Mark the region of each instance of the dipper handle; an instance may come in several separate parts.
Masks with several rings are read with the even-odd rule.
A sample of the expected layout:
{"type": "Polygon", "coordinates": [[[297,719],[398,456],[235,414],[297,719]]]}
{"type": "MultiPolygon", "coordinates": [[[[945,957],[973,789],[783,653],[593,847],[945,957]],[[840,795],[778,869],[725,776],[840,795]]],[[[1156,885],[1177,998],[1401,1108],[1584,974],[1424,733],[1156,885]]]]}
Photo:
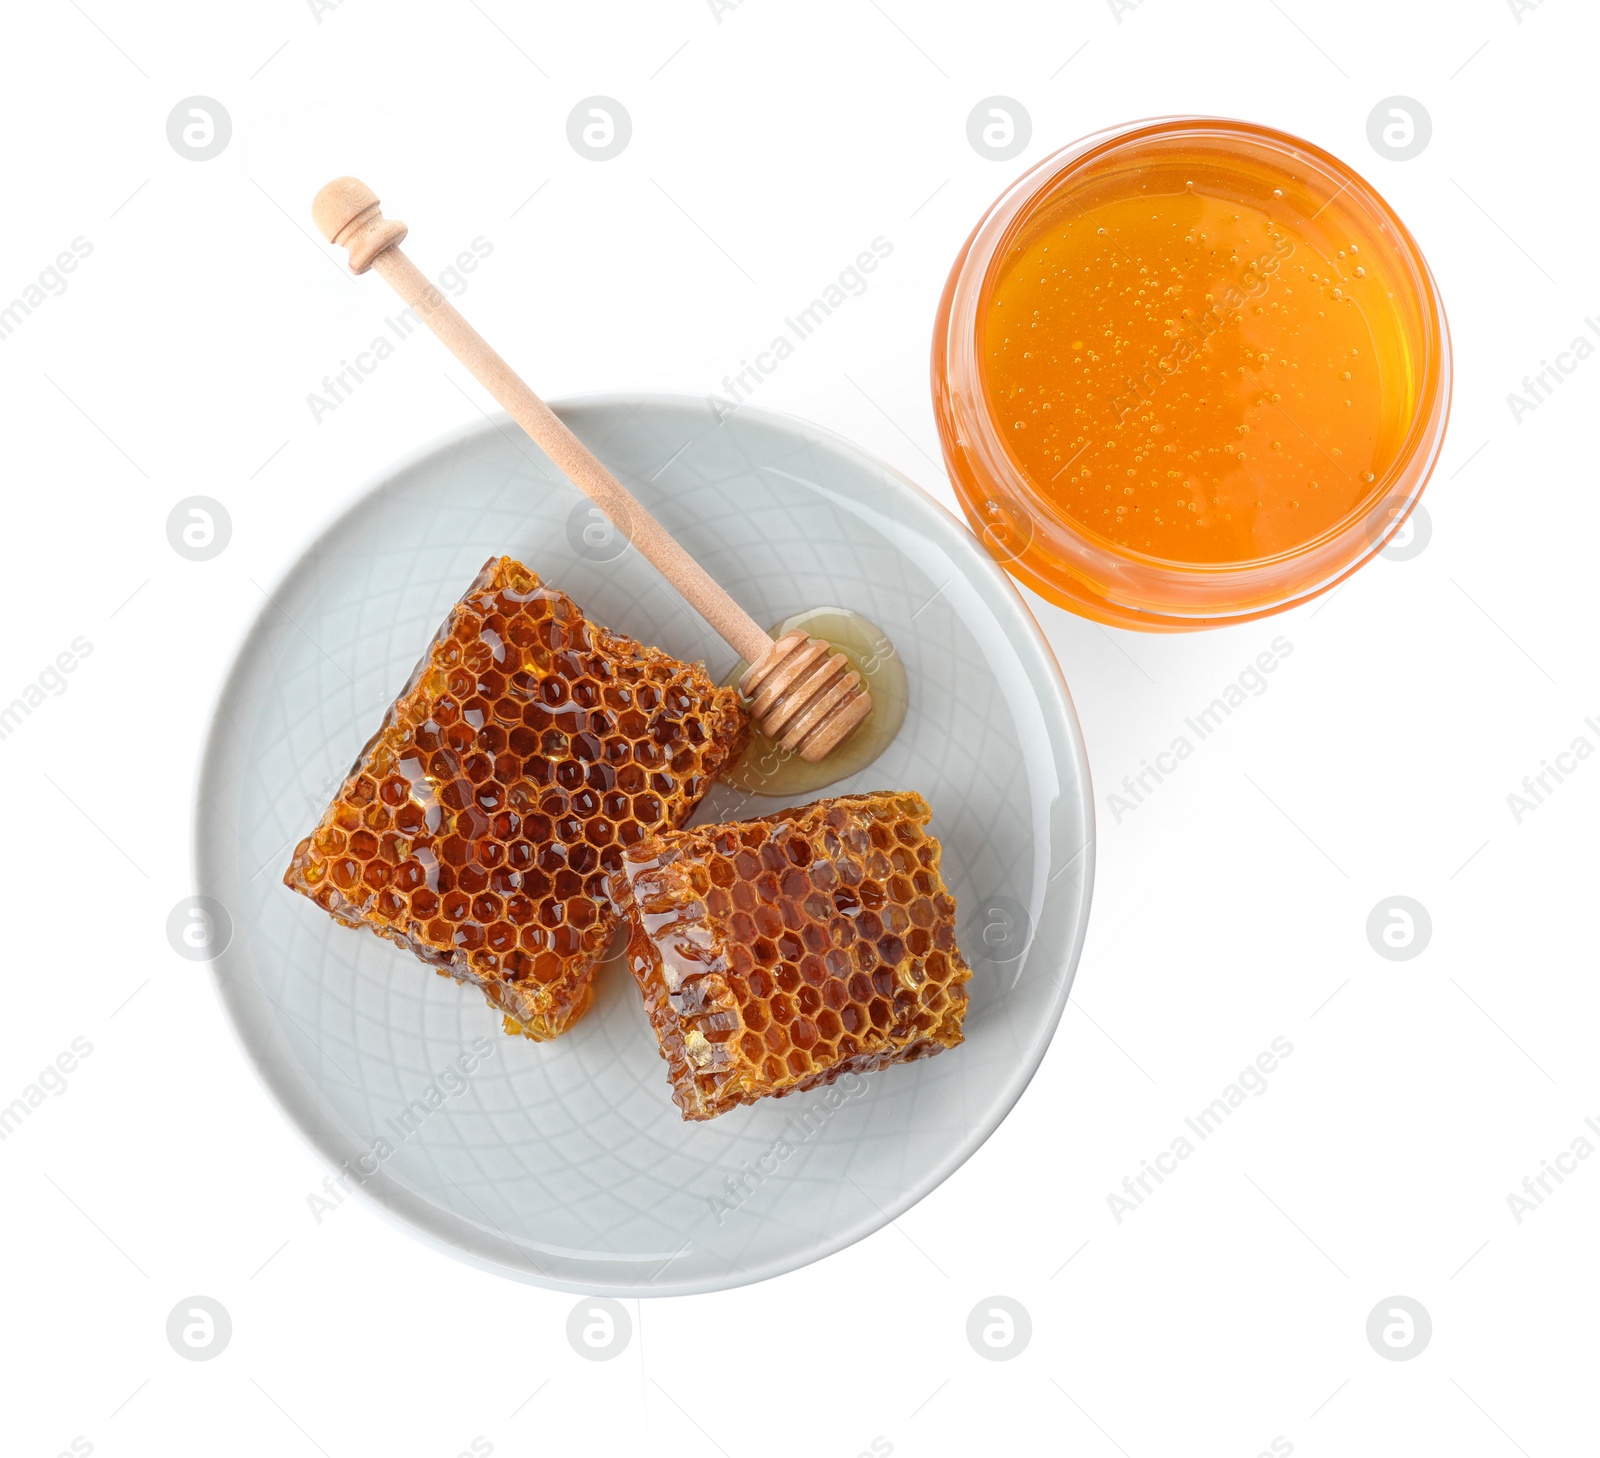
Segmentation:
{"type": "Polygon", "coordinates": [[[361,180],[344,176],[325,185],[313,199],[313,219],[328,242],[347,248],[353,274],[375,269],[568,477],[751,667],[740,683],[761,729],[811,763],[821,759],[870,713],[872,699],[844,658],[823,644],[819,653],[802,634],[790,634],[777,644],[681,546],[505,362],[399,248],[408,231],[405,223],[384,219],[377,194],[361,180]]]}
{"type": "Polygon", "coordinates": [[[374,268],[584,494],[590,498],[740,656],[754,664],[772,647],[768,634],[708,575],[512,369],[398,247],[409,231],[403,223],[383,219],[378,198],[366,184],[348,176],[330,183],[319,192],[313,204],[313,218],[329,242],[348,248],[351,271],[360,274],[374,268]]]}

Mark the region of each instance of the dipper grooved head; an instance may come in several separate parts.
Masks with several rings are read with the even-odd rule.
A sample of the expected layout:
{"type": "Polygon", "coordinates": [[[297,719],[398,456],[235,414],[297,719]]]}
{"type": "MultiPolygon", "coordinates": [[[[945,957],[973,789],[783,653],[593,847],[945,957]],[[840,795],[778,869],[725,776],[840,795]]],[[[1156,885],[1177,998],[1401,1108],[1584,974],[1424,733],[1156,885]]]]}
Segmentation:
{"type": "Polygon", "coordinates": [[[873,701],[859,674],[850,668],[847,658],[822,639],[811,638],[800,630],[792,630],[774,643],[766,655],[743,675],[739,688],[749,701],[749,711],[764,734],[808,763],[818,763],[869,715],[873,701]]]}

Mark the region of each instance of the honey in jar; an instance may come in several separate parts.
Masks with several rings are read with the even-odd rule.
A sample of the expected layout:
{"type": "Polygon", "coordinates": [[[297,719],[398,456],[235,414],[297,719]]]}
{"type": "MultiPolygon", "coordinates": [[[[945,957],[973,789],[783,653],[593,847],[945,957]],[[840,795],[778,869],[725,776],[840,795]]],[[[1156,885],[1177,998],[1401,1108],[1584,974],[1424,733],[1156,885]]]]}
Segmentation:
{"type": "Polygon", "coordinates": [[[951,278],[935,343],[935,396],[952,475],[969,517],[1013,572],[1052,599],[1106,621],[1152,628],[1191,627],[1261,615],[1322,591],[1380,547],[1419,493],[1442,436],[1448,398],[1448,341],[1430,276],[1404,228],[1360,178],[1308,144],[1241,123],[1154,123],[1096,140],[1036,168],[980,225],[951,278]]]}

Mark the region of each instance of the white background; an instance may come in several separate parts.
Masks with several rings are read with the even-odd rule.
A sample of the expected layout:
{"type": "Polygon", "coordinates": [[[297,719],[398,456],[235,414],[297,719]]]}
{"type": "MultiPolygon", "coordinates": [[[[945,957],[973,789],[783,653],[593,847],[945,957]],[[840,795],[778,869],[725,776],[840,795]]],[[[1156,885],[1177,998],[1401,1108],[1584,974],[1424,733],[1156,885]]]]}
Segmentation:
{"type": "Polygon", "coordinates": [[[7,798],[7,1010],[0,1022],[0,1104],[80,1036],[94,1051],[0,1148],[5,1273],[0,1447],[8,1454],[275,1454],[567,1453],[960,1454],[1015,1444],[1099,1456],[1214,1455],[1573,1454],[1592,1444],[1600,1158],[1586,1160],[1518,1224],[1506,1199],[1600,1115],[1594,1056],[1594,759],[1517,824],[1506,796],[1600,716],[1592,621],[1595,360],[1518,424],[1505,397],[1599,316],[1592,167],[1595,13],[1579,0],[1272,0],[934,4],[864,0],[659,0],[534,7],[509,0],[236,5],[54,0],[7,9],[0,114],[7,140],[0,304],[82,236],[93,254],[0,345],[8,545],[0,700],[10,701],[80,635],[93,650],[0,747],[7,798]],[[1334,595],[1277,621],[1163,639],[1107,631],[1035,601],[1077,701],[1096,778],[1101,838],[1095,905],[1071,1007],[1031,1090],[979,1155],[897,1224],[821,1264],[751,1289],[629,1305],[635,1332],[617,1361],[580,1361],[564,1334],[573,1299],[475,1272],[421,1245],[356,1200],[315,1224],[305,1200],[325,1173],[245,1066],[203,969],[168,949],[165,916],[190,889],[188,831],[198,749],[233,647],[306,541],[391,459],[475,415],[486,397],[420,333],[319,424],[305,400],[397,307],[381,282],[343,278],[307,217],[314,188],[343,171],[372,181],[431,273],[480,235],[494,245],[461,306],[546,395],[649,388],[707,394],[880,234],[894,253],[756,397],[863,443],[949,503],[927,392],[930,323],[950,260],[985,205],[1033,160],[1091,130],[1146,114],[1237,114],[1309,137],[1363,170],[1407,219],[1435,268],[1455,333],[1456,405],[1420,556],[1374,562],[1334,595]],[[1107,796],[1280,634],[1294,646],[1270,684],[1120,824],[1107,796]],[[1277,1036],[1294,1046],[1266,1087],[1120,1224],[1107,1199],[1277,1036]],[[227,1307],[234,1336],[215,1361],[181,1361],[164,1336],[168,1311],[195,1292],[227,1307]],[[566,141],[567,112],[596,92],[622,101],[635,130],[615,161],[586,161],[566,141]],[[194,493],[223,501],[234,526],[226,552],[195,564],[168,547],[167,513],[194,493]],[[964,1335],[969,1310],[998,1293],[1028,1309],[1034,1334],[1014,1361],[981,1361],[964,1335]],[[966,141],[968,111],[994,93],[1022,102],[1034,136],[1016,161],[986,161],[966,141]],[[1374,1304],[1399,1293],[1431,1313],[1433,1339],[1414,1361],[1383,1361],[1364,1334],[1374,1304]],[[1372,106],[1397,93],[1423,102],[1435,133],[1417,160],[1387,161],[1366,139],[1372,106]],[[1367,943],[1368,912],[1399,893],[1429,909],[1432,941],[1414,961],[1385,961],[1367,943]],[[201,93],[228,109],[234,135],[215,161],[179,157],[164,132],[173,105],[201,93]]]}

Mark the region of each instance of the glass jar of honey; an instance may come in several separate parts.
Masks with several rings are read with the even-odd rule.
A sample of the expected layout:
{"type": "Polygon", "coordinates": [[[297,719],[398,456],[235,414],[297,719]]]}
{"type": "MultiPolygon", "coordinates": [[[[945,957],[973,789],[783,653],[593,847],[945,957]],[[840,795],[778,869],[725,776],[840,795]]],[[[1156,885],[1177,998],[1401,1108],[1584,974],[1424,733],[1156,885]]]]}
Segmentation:
{"type": "Polygon", "coordinates": [[[1276,613],[1327,590],[1382,548],[1414,506],[1439,455],[1449,409],[1452,368],[1447,323],[1433,278],[1412,236],[1372,186],[1324,150],[1280,132],[1237,121],[1171,117],[1091,135],[1047,158],[1005,191],[973,230],[951,271],[936,321],[932,366],[935,411],[953,486],[973,529],[1016,577],[1055,603],[1110,625],[1165,631],[1202,628],[1276,613]]]}

